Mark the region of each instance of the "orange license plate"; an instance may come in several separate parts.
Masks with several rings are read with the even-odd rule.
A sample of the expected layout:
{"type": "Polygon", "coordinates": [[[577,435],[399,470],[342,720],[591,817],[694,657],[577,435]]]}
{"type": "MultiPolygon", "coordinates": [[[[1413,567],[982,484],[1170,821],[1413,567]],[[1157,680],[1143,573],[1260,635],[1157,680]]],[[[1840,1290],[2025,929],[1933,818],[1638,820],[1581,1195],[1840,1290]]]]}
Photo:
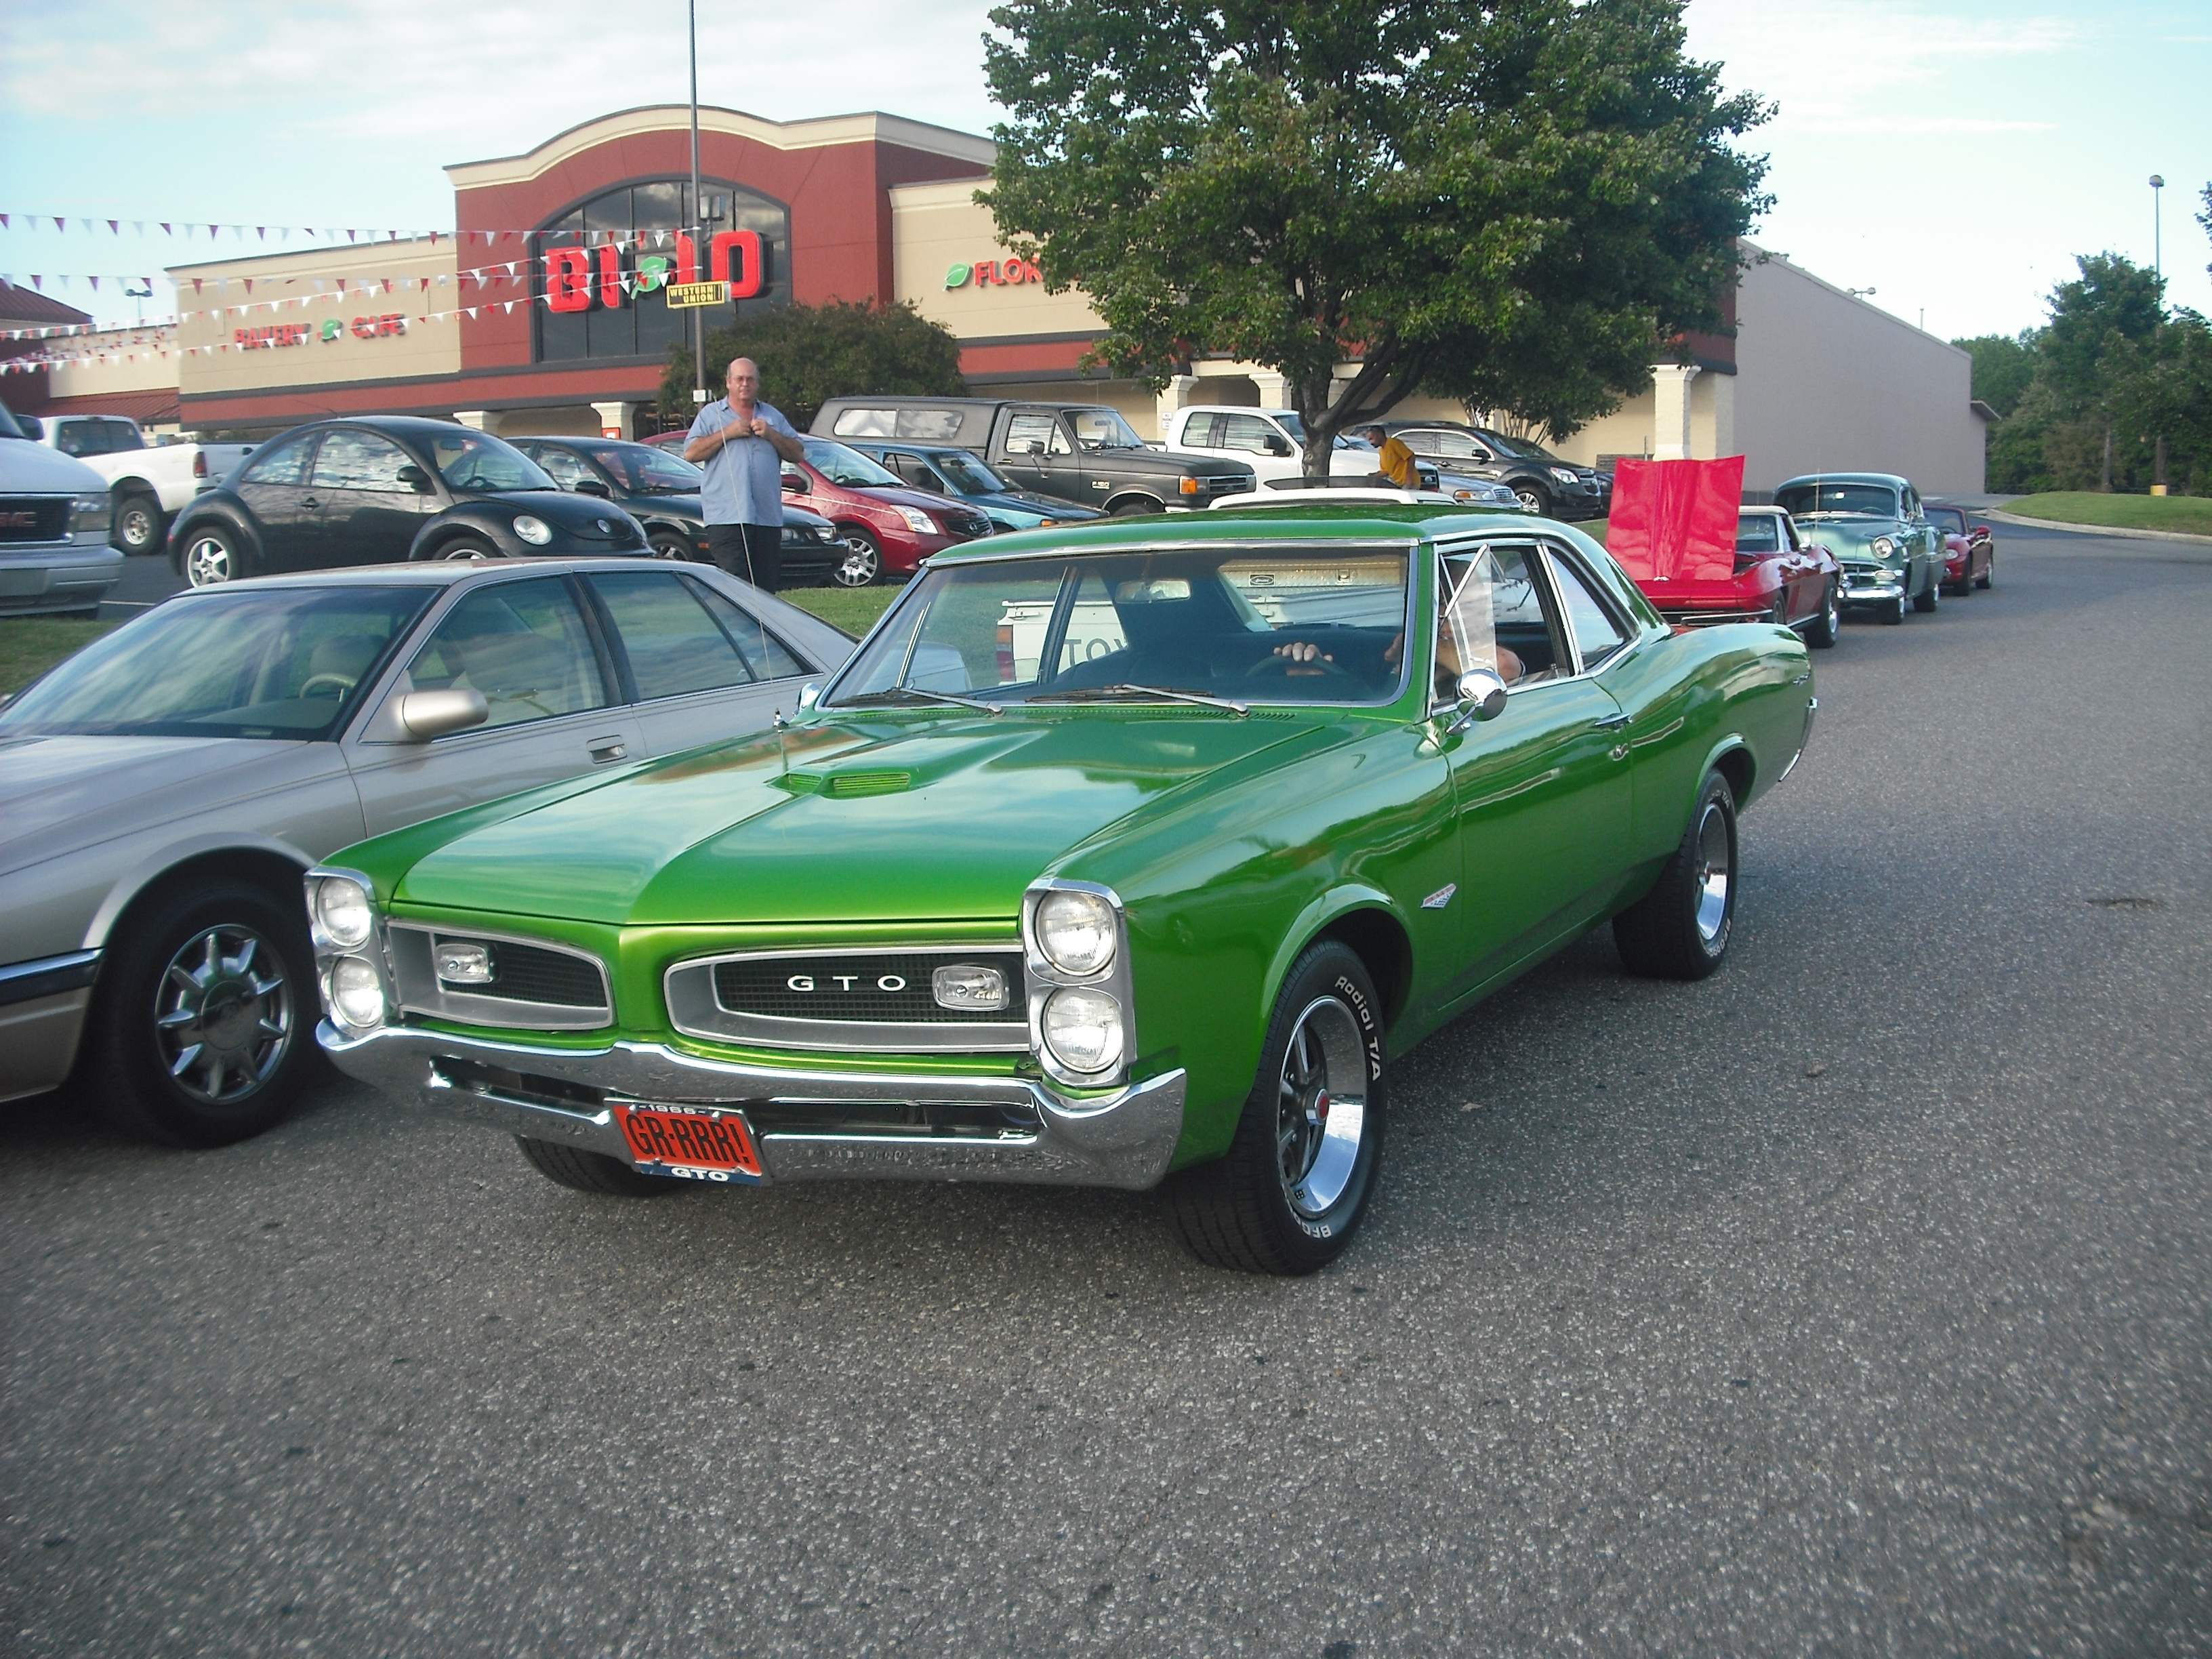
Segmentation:
{"type": "Polygon", "coordinates": [[[759,1181],[763,1174],[757,1152],[744,1118],[735,1110],[636,1103],[613,1103],[613,1109],[635,1159],[644,1172],[709,1181],[759,1181]]]}

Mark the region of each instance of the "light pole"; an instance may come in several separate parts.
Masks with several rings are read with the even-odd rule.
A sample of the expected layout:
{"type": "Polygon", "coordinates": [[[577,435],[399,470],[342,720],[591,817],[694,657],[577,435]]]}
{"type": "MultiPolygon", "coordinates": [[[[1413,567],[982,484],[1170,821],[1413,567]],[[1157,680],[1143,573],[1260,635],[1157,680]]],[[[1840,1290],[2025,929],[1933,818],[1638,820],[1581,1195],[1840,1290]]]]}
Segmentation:
{"type": "Polygon", "coordinates": [[[2161,218],[2163,177],[2154,173],[2148,180],[2154,194],[2154,273],[2162,277],[2161,218]]]}
{"type": "MultiPolygon", "coordinates": [[[[695,224],[691,228],[695,250],[704,239],[703,208],[701,201],[700,147],[697,90],[696,0],[689,0],[690,159],[690,205],[695,224]]],[[[695,362],[694,405],[704,405],[708,402],[703,345],[703,307],[694,307],[691,313],[695,362]]]]}

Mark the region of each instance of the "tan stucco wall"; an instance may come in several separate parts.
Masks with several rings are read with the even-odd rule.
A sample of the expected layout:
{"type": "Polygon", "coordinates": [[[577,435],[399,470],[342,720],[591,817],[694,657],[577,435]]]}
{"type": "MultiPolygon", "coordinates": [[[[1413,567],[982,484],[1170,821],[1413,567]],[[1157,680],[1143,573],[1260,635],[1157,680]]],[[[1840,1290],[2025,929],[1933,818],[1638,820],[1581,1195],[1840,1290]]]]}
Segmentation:
{"type": "Polygon", "coordinates": [[[892,187],[889,193],[892,205],[894,295],[963,340],[1096,333],[1104,326],[1079,289],[1050,295],[1041,284],[979,285],[972,277],[961,288],[948,290],[944,283],[951,266],[1006,260],[1009,252],[1000,240],[990,213],[972,200],[980,182],[970,179],[892,187]]]}
{"type": "Polygon", "coordinates": [[[1746,489],[1769,490],[1790,477],[1819,470],[1888,471],[1908,477],[1927,495],[1979,493],[1984,483],[1984,427],[1971,410],[1971,360],[1966,354],[1778,258],[1745,270],[1738,298],[1735,432],[1746,456],[1746,489]]]}
{"type": "Polygon", "coordinates": [[[265,258],[172,268],[182,317],[177,331],[179,346],[204,348],[182,357],[179,383],[185,395],[459,374],[461,366],[459,322],[453,317],[416,319],[479,301],[473,284],[461,298],[453,243],[443,238],[271,255],[265,258]],[[236,330],[308,324],[310,337],[304,344],[248,349],[204,349],[234,343],[236,330]],[[398,313],[407,319],[404,334],[358,339],[351,331],[354,319],[398,313]],[[324,322],[335,318],[339,325],[336,339],[320,338],[324,322]]]}
{"type": "Polygon", "coordinates": [[[173,327],[134,327],[75,337],[55,343],[56,349],[77,355],[79,360],[56,363],[48,372],[48,396],[57,399],[110,396],[127,392],[175,388],[179,383],[179,356],[173,327]]]}

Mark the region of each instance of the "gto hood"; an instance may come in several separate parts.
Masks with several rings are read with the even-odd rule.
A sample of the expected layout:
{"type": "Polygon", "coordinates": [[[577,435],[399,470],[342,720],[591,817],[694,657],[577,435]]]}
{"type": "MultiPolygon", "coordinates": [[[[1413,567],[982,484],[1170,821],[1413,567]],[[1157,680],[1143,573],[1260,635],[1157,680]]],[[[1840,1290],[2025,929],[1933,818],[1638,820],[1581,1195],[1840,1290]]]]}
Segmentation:
{"type": "Polygon", "coordinates": [[[1024,888],[1097,830],[1163,802],[1197,779],[1274,761],[1264,752],[1286,746],[1302,752],[1330,738],[1332,721],[1255,714],[1243,720],[1200,713],[1143,718],[1128,710],[828,722],[673,757],[471,831],[423,856],[398,882],[399,902],[623,925],[1004,919],[1016,915],[1024,888]]]}

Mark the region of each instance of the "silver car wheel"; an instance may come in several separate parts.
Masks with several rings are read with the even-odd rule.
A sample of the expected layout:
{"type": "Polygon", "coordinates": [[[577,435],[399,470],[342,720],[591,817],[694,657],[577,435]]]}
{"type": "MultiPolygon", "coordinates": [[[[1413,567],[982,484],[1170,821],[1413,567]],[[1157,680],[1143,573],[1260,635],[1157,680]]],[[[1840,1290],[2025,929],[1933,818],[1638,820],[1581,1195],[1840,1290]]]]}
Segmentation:
{"type": "Polygon", "coordinates": [[[1302,1012],[1286,1045],[1279,1087],[1276,1131],[1279,1175],[1285,1198],[1297,1215],[1313,1220],[1328,1213],[1341,1198],[1358,1164],[1365,1121],[1366,1055],[1358,1021],[1349,1006],[1334,995],[1317,999],[1302,1012]]]}
{"type": "Polygon", "coordinates": [[[153,550],[159,538],[159,511],[144,495],[133,495],[127,498],[116,517],[115,528],[120,545],[127,553],[140,554],[153,550]]]}
{"type": "Polygon", "coordinates": [[[877,580],[882,568],[880,550],[872,540],[860,533],[848,533],[843,539],[846,550],[845,556],[832,570],[833,580],[841,586],[856,588],[870,586],[877,580]]]}
{"type": "Polygon", "coordinates": [[[256,1093],[276,1073],[295,1037],[295,1000],[281,960],[253,930],[240,925],[218,925],[195,934],[173,954],[159,982],[153,1008],[158,1053],[180,1091],[204,1104],[228,1105],[256,1093]],[[277,964],[265,977],[258,965],[265,957],[277,964]]]}
{"type": "Polygon", "coordinates": [[[192,587],[203,587],[226,583],[240,576],[235,554],[227,543],[216,536],[195,537],[187,547],[185,562],[186,580],[192,587]]]}
{"type": "Polygon", "coordinates": [[[1725,817],[1717,803],[1708,803],[1698,828],[1694,878],[1698,891],[1695,921],[1700,939],[1709,950],[1716,945],[1725,932],[1728,924],[1729,888],[1732,874],[1729,831],[1725,817]]]}

